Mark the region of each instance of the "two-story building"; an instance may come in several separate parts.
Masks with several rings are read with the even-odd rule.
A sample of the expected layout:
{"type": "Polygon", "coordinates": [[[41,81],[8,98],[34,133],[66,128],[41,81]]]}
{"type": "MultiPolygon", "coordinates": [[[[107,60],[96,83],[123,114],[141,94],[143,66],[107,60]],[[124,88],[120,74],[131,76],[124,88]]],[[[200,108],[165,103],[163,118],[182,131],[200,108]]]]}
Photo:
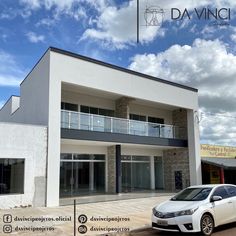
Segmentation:
{"type": "MultiPolygon", "coordinates": [[[[40,166],[44,165],[44,173],[27,175],[29,166],[25,164],[35,156],[33,146],[30,153],[26,155],[22,151],[20,172],[24,171],[24,178],[18,179],[23,187],[20,192],[15,191],[11,192],[13,180],[8,170],[8,177],[0,179],[0,201],[4,197],[5,201],[21,198],[21,205],[35,205],[58,206],[60,198],[102,193],[113,194],[137,191],[152,191],[160,189],[171,191],[178,190],[190,185],[201,183],[201,166],[199,144],[199,129],[196,117],[198,110],[198,93],[196,89],[160,79],[55,48],[50,47],[20,85],[20,97],[12,96],[0,111],[0,122],[7,122],[7,124],[2,123],[2,128],[19,123],[22,135],[24,136],[24,125],[32,125],[32,128],[41,127],[41,138],[43,143],[46,139],[42,133],[47,129],[45,160],[40,166]],[[32,188],[26,188],[26,181],[31,178],[37,180],[32,188]],[[37,204],[33,201],[34,194],[29,194],[30,191],[36,191],[41,203],[37,204]],[[30,197],[24,198],[25,194],[30,197]]],[[[18,142],[10,144],[7,154],[0,153],[0,172],[4,173],[4,163],[11,159],[18,160],[19,152],[12,154],[10,150],[19,149],[18,142]]],[[[0,149],[7,145],[3,135],[14,135],[14,132],[0,135],[5,143],[0,149]]],[[[17,175],[17,168],[9,167],[17,175]]],[[[33,165],[37,170],[37,161],[33,165]]],[[[35,131],[33,137],[38,136],[35,131]]],[[[16,125],[13,130],[18,130],[16,125]]]]}

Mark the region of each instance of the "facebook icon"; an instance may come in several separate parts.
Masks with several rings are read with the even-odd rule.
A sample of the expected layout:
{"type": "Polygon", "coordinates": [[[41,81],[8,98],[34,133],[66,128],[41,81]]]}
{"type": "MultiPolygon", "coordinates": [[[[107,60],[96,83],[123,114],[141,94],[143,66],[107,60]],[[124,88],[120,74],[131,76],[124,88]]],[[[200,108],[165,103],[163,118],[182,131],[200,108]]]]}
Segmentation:
{"type": "Polygon", "coordinates": [[[3,222],[6,223],[11,223],[12,221],[12,215],[8,214],[4,214],[6,215],[3,215],[3,222]]]}

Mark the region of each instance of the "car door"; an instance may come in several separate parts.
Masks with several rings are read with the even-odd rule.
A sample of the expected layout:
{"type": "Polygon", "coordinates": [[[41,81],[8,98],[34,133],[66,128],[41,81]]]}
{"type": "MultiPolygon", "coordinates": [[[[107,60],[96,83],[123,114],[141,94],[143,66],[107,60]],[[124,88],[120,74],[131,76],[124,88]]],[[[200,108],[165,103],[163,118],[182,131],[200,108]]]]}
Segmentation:
{"type": "Polygon", "coordinates": [[[215,223],[216,225],[220,225],[232,222],[232,218],[235,213],[233,204],[232,200],[224,186],[221,186],[217,188],[216,189],[213,193],[212,196],[221,196],[222,198],[222,200],[212,202],[212,207],[214,212],[215,218],[215,223]]]}
{"type": "Polygon", "coordinates": [[[234,213],[232,217],[232,221],[236,221],[236,186],[233,186],[229,185],[225,187],[227,191],[230,196],[230,199],[228,200],[232,201],[232,202],[234,209],[234,213]]]}

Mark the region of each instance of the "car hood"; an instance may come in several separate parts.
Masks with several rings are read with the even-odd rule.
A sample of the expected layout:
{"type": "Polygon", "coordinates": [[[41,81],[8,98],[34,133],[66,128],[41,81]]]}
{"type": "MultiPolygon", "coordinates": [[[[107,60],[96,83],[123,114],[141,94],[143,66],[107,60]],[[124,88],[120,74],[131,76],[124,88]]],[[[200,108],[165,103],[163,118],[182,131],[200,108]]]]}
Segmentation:
{"type": "Polygon", "coordinates": [[[202,202],[203,201],[173,201],[169,200],[155,207],[156,210],[162,212],[175,212],[185,210],[194,209],[200,206],[202,202]]]}

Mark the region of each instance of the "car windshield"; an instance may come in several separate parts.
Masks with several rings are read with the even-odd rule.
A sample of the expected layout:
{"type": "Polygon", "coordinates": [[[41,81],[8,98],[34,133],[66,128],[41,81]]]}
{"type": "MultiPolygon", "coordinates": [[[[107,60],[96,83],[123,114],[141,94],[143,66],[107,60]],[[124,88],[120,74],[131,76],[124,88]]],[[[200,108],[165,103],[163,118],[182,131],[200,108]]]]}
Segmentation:
{"type": "Polygon", "coordinates": [[[205,200],[208,196],[212,189],[213,188],[208,187],[206,188],[188,188],[182,191],[176,195],[172,198],[171,197],[171,201],[200,201],[205,200]]]}

